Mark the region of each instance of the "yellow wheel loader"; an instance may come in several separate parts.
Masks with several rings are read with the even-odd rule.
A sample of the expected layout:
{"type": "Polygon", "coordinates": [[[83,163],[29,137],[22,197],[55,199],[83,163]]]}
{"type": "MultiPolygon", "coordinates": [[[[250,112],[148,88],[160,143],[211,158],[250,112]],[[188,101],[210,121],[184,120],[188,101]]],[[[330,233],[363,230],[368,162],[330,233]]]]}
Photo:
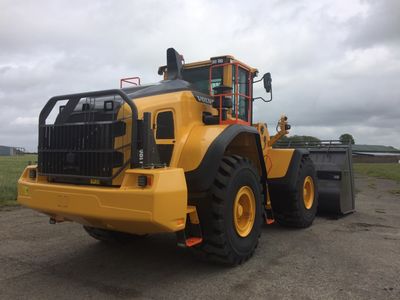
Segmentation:
{"type": "Polygon", "coordinates": [[[341,146],[321,143],[317,147],[277,148],[272,146],[291,129],[284,115],[278,120],[277,133],[271,138],[266,124],[253,124],[253,102],[259,99],[269,102],[272,98],[271,76],[268,72],[259,80],[255,80],[258,71],[231,56],[221,56],[194,63],[185,63],[182,56],[171,47],[167,51],[167,64],[159,68],[158,73],[164,77],[158,84],[140,85],[140,81],[122,80],[120,89],[116,89],[57,96],[50,99],[39,115],[38,164],[26,167],[18,183],[18,200],[20,204],[48,215],[52,224],[68,221],[81,223],[89,235],[99,240],[109,242],[142,238],[151,233],[172,232],[176,234],[178,246],[191,248],[194,253],[206,259],[232,265],[240,264],[252,256],[257,245],[264,224],[276,223],[293,227],[307,227],[311,225],[318,210],[336,214],[345,214],[354,210],[354,199],[350,149],[341,146]],[[253,96],[253,85],[261,80],[271,99],[253,96]],[[122,88],[123,81],[132,85],[122,88]]]}

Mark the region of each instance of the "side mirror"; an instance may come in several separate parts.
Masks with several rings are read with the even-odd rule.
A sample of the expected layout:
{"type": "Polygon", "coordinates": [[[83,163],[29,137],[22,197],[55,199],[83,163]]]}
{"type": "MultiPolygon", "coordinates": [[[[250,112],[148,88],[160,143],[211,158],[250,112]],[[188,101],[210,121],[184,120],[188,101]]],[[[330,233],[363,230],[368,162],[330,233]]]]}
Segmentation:
{"type": "Polygon", "coordinates": [[[264,87],[267,93],[270,93],[272,89],[272,83],[271,72],[270,74],[269,72],[264,74],[263,79],[264,87]]]}

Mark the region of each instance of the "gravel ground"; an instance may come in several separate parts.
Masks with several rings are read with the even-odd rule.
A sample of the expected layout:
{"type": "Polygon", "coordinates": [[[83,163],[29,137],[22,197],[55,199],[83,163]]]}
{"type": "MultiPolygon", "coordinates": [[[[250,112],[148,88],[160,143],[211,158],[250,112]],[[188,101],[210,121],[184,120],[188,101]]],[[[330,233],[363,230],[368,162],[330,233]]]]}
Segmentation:
{"type": "Polygon", "coordinates": [[[122,298],[160,299],[177,298],[259,299],[264,298],[287,299],[400,299],[400,184],[391,181],[361,177],[356,179],[357,193],[357,212],[338,220],[318,217],[312,227],[302,230],[285,229],[277,225],[265,226],[256,254],[250,261],[236,268],[228,268],[196,261],[187,250],[176,248],[174,235],[153,235],[137,244],[124,245],[105,245],[90,238],[78,224],[67,223],[49,226],[47,217],[33,211],[21,208],[0,211],[0,298],[60,299],[89,298],[103,299],[122,298]]]}

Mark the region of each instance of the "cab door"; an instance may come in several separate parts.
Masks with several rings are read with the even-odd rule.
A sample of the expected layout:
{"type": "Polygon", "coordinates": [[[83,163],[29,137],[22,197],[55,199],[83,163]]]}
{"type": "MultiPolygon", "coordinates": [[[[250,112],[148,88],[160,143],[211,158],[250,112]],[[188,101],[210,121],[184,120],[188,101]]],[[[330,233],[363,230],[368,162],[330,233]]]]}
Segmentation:
{"type": "Polygon", "coordinates": [[[233,87],[233,100],[232,117],[237,118],[243,121],[251,123],[251,76],[250,72],[240,66],[233,65],[233,75],[232,79],[233,87]]]}

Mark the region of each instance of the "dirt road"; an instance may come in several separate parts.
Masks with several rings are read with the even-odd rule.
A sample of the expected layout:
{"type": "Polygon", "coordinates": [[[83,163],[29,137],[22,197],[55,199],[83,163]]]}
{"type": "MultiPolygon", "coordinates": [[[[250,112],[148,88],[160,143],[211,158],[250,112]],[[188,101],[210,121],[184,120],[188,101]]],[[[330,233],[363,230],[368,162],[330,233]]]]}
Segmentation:
{"type": "Polygon", "coordinates": [[[357,212],[341,219],[335,220],[319,217],[311,228],[303,230],[286,229],[277,225],[265,226],[256,254],[248,263],[235,268],[229,268],[197,262],[186,250],[176,248],[174,235],[159,235],[151,236],[140,243],[123,246],[107,246],[90,238],[78,224],[67,224],[49,225],[47,217],[27,209],[15,209],[0,212],[0,298],[61,299],[88,298],[104,299],[121,298],[163,299],[199,298],[238,299],[266,298],[277,299],[400,299],[400,185],[391,181],[368,178],[356,178],[356,186],[359,191],[356,198],[357,212]]]}

